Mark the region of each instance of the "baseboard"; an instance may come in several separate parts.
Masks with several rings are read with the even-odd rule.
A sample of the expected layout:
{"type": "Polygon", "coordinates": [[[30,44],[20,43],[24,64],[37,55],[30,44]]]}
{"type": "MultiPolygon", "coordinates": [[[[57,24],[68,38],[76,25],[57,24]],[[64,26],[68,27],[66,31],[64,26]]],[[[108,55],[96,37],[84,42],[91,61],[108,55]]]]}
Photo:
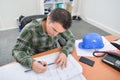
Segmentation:
{"type": "Polygon", "coordinates": [[[82,16],[81,17],[82,19],[87,22],[95,26],[100,29],[113,35],[115,35],[119,37],[120,37],[120,32],[117,31],[103,24],[101,24],[101,23],[89,18],[82,16]]]}
{"type": "Polygon", "coordinates": [[[14,27],[10,28],[6,28],[0,29],[0,31],[8,30],[13,29],[17,29],[17,27],[14,27]]]}

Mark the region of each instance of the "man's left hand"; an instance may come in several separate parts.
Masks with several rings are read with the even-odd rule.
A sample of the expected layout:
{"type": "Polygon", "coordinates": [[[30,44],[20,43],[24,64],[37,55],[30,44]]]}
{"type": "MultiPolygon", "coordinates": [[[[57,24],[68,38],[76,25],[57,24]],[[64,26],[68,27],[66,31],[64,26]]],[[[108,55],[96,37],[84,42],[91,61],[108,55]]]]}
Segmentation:
{"type": "Polygon", "coordinates": [[[59,55],[55,61],[55,62],[57,65],[57,67],[65,68],[67,65],[67,57],[66,56],[63,52],[59,54],[59,55]]]}

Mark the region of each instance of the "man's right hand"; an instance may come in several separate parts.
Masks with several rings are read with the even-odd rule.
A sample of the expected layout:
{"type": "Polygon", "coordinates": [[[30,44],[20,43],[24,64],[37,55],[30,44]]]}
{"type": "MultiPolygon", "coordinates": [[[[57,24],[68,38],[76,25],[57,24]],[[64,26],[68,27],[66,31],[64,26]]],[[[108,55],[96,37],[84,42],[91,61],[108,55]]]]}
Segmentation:
{"type": "Polygon", "coordinates": [[[45,72],[47,69],[47,63],[42,61],[41,62],[40,64],[38,61],[34,61],[32,67],[33,70],[38,73],[45,72]]]}

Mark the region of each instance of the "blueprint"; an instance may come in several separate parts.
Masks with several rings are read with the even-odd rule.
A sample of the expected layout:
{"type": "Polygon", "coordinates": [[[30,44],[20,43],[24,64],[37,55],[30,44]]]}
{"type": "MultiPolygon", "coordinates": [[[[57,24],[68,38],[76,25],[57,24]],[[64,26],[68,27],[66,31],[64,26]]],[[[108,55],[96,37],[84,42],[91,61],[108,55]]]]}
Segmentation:
{"type": "MultiPolygon", "coordinates": [[[[34,71],[30,71],[25,73],[24,71],[28,69],[24,67],[18,63],[11,64],[1,67],[0,68],[0,76],[1,80],[10,80],[8,79],[13,80],[86,80],[83,74],[82,73],[82,68],[80,64],[74,59],[72,55],[69,55],[67,59],[67,67],[62,69],[61,68],[57,68],[56,64],[49,65],[47,70],[48,71],[46,71],[43,73],[35,73],[34,71]]],[[[49,63],[53,63],[54,61],[57,57],[59,53],[60,52],[56,52],[56,53],[51,54],[36,58],[35,59],[39,61],[45,61],[49,64],[49,63]]]]}

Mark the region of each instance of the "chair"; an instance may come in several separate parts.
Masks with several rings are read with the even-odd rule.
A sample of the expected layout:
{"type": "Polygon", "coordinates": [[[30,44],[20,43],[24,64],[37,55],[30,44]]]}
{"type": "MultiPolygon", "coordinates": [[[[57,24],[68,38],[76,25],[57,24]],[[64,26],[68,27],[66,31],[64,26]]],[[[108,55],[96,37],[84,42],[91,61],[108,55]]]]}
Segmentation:
{"type": "Polygon", "coordinates": [[[21,31],[24,27],[24,26],[33,20],[41,18],[45,18],[47,16],[45,15],[37,15],[25,16],[21,15],[19,18],[18,20],[17,18],[17,22],[19,27],[19,32],[21,32],[21,31]]]}

